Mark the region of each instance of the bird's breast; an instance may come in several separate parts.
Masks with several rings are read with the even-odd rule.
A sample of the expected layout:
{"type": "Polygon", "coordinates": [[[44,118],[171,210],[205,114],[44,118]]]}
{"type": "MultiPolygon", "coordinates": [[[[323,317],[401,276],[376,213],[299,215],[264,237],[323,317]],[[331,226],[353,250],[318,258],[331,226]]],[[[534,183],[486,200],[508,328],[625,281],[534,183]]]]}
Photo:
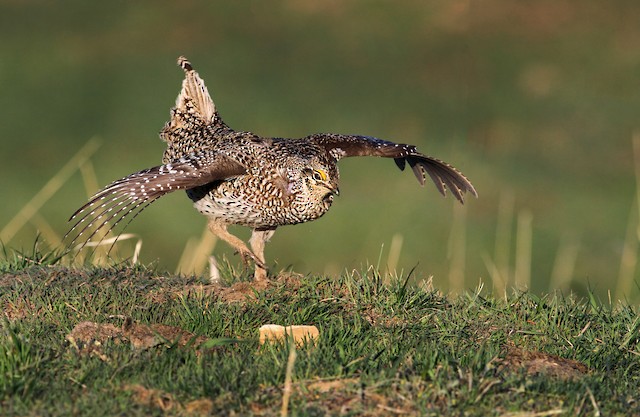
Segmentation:
{"type": "Polygon", "coordinates": [[[201,213],[206,216],[224,220],[230,224],[236,224],[251,227],[274,227],[311,221],[321,216],[329,209],[332,199],[316,201],[304,187],[300,181],[291,181],[280,176],[264,177],[245,175],[228,180],[188,190],[187,194],[194,203],[194,207],[201,213]]]}

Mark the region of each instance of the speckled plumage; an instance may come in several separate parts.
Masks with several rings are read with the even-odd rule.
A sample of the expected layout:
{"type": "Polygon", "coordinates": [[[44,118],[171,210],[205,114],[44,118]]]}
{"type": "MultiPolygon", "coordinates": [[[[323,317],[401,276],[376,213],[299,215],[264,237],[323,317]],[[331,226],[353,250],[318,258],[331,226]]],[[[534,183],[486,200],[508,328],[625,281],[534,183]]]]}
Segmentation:
{"type": "Polygon", "coordinates": [[[156,199],[169,192],[184,189],[199,212],[208,217],[210,230],[237,250],[245,260],[252,259],[256,265],[255,279],[266,279],[264,245],[277,227],[314,220],[326,213],[338,192],[339,175],[337,163],[341,158],[353,156],[376,156],[393,158],[400,169],[409,164],[420,183],[424,185],[427,174],[444,196],[447,189],[462,203],[465,192],[478,196],[475,189],[465,176],[445,162],[419,153],[414,146],[359,135],[317,134],[298,139],[264,138],[250,132],[234,131],[222,121],[203,81],[184,57],[179,57],[178,62],[185,72],[185,78],[170,119],[159,135],[168,144],[161,165],[132,174],[109,185],[94,196],[70,218],[76,221],[68,235],[73,235],[70,246],[79,243],[80,249],[102,229],[111,230],[125,218],[131,220],[156,199]],[[227,226],[233,224],[252,227],[251,250],[237,237],[227,232],[227,226]]]}

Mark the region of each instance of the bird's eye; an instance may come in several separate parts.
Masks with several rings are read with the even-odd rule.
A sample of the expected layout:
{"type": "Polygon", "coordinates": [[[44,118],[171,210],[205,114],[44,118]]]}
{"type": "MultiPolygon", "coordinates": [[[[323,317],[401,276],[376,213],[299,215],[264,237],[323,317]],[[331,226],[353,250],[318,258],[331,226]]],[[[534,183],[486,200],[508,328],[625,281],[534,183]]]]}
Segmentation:
{"type": "Polygon", "coordinates": [[[312,176],[314,180],[319,181],[326,181],[327,179],[327,174],[322,170],[314,170],[312,176]]]}

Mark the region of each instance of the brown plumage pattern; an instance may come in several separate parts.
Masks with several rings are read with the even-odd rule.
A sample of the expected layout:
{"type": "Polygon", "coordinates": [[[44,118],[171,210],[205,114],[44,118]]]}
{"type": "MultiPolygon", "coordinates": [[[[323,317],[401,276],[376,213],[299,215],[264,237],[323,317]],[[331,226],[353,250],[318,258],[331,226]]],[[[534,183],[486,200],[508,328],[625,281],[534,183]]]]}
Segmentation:
{"type": "Polygon", "coordinates": [[[326,213],[338,193],[339,175],[337,163],[341,158],[357,156],[391,157],[402,171],[408,163],[420,184],[424,185],[428,175],[443,196],[449,190],[461,204],[467,192],[477,197],[474,187],[462,173],[445,162],[418,152],[415,146],[360,135],[316,134],[298,139],[266,138],[247,132],[233,130],[223,122],[203,80],[183,56],[177,62],[186,75],[169,120],[159,135],[167,144],[161,165],[134,173],[112,183],[97,193],[72,215],[73,226],[67,234],[70,248],[80,250],[95,237],[103,236],[127,219],[125,226],[149,205],[165,194],[184,189],[197,210],[207,217],[210,230],[237,250],[244,260],[255,262],[255,280],[267,279],[263,248],[277,227],[314,220],[326,213]],[[227,226],[232,224],[247,226],[254,230],[249,241],[251,249],[241,240],[227,231],[227,226]]]}

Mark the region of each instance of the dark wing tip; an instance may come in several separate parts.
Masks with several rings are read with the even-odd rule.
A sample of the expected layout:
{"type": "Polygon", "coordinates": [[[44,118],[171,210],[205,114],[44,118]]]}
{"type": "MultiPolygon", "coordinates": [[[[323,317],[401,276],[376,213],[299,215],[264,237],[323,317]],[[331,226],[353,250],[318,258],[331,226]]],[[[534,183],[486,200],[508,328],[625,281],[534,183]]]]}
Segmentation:
{"type": "Polygon", "coordinates": [[[464,196],[467,191],[472,195],[477,198],[478,196],[477,192],[471,183],[462,173],[452,166],[443,161],[420,154],[413,154],[405,158],[411,167],[420,184],[424,186],[426,175],[429,175],[439,192],[445,197],[448,189],[460,203],[464,205],[464,196]]]}
{"type": "Polygon", "coordinates": [[[331,134],[317,134],[306,137],[306,139],[324,148],[336,160],[346,157],[359,156],[373,156],[393,158],[399,169],[404,170],[407,163],[411,166],[413,172],[421,185],[425,184],[427,174],[432,179],[436,187],[441,194],[446,195],[447,188],[459,202],[464,203],[464,194],[468,192],[477,197],[477,193],[470,181],[458,170],[445,162],[419,153],[413,145],[392,142],[368,136],[331,134]]]}

